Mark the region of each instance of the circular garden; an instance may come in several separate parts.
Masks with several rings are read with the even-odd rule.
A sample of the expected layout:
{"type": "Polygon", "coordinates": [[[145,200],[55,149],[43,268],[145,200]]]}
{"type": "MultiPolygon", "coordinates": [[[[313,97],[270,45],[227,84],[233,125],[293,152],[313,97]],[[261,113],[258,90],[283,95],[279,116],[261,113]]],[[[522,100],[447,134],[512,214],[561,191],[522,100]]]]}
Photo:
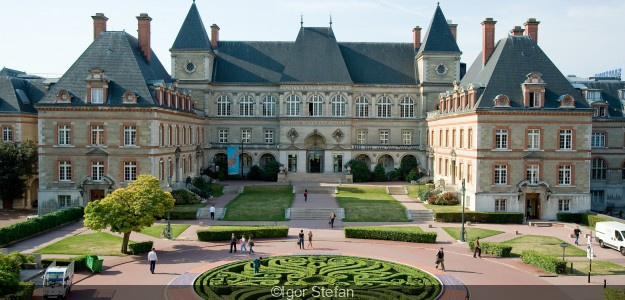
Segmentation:
{"type": "Polygon", "coordinates": [[[439,281],[431,275],[419,269],[401,264],[375,259],[346,256],[320,255],[297,255],[262,258],[259,273],[255,274],[251,259],[231,263],[209,270],[198,277],[194,284],[196,293],[205,299],[313,299],[326,298],[381,299],[434,299],[440,294],[442,287],[439,281]]]}

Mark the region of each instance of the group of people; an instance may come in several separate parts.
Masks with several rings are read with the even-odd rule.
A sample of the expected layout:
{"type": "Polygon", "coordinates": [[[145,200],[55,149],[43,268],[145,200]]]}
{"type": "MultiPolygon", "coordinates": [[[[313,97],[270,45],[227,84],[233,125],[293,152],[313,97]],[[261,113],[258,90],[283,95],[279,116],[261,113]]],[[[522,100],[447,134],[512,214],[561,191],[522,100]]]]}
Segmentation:
{"type": "Polygon", "coordinates": [[[239,253],[243,253],[245,251],[249,253],[250,255],[255,253],[253,249],[254,243],[252,236],[248,236],[246,240],[246,235],[242,235],[241,239],[237,239],[235,233],[232,233],[230,243],[230,252],[228,253],[237,253],[237,245],[240,241],[241,244],[239,253]],[[249,252],[247,248],[247,247],[249,244],[249,252]]]}
{"type": "MultiPolygon", "coordinates": [[[[298,241],[297,243],[300,248],[301,249],[305,249],[304,245],[304,241],[305,235],[303,230],[301,230],[298,236],[298,241]]],[[[309,231],[308,236],[308,247],[314,249],[312,242],[313,236],[313,235],[312,231],[309,231]]]]}

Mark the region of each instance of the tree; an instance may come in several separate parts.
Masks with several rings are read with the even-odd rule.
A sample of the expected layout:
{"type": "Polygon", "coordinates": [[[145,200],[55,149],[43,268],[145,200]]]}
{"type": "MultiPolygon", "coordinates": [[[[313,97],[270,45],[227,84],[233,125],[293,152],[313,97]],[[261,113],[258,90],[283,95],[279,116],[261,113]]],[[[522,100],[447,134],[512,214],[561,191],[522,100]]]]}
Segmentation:
{"type": "Polygon", "coordinates": [[[85,218],[84,223],[86,227],[97,231],[108,228],[112,231],[123,234],[123,239],[121,252],[126,254],[130,235],[132,231],[138,232],[143,228],[151,226],[154,222],[155,217],[163,216],[166,212],[172,209],[175,201],[171,194],[162,190],[158,179],[150,175],[139,175],[136,181],[130,183],[127,187],[118,189],[114,191],[102,200],[89,202],[85,209],[85,218]]]}
{"type": "Polygon", "coordinates": [[[418,168],[418,163],[417,158],[411,155],[407,155],[409,156],[404,157],[401,162],[400,164],[401,180],[405,180],[408,174],[413,170],[418,168]]]}
{"type": "Polygon", "coordinates": [[[30,140],[25,142],[20,146],[14,143],[0,143],[0,188],[0,198],[5,202],[9,202],[7,206],[12,206],[13,199],[21,198],[26,188],[26,182],[29,177],[35,174],[38,158],[37,149],[37,145],[30,140]]]}
{"type": "Polygon", "coordinates": [[[364,162],[360,160],[358,160],[352,159],[345,165],[350,167],[350,172],[353,176],[353,181],[356,182],[366,182],[371,180],[371,172],[368,165],[364,162]]]}
{"type": "Polygon", "coordinates": [[[384,166],[380,163],[378,163],[374,169],[373,174],[373,180],[376,181],[386,181],[387,179],[387,174],[386,174],[384,166]]]}
{"type": "Polygon", "coordinates": [[[263,172],[263,179],[266,181],[277,181],[278,174],[280,171],[280,165],[277,161],[273,160],[269,160],[262,168],[263,172]]]}

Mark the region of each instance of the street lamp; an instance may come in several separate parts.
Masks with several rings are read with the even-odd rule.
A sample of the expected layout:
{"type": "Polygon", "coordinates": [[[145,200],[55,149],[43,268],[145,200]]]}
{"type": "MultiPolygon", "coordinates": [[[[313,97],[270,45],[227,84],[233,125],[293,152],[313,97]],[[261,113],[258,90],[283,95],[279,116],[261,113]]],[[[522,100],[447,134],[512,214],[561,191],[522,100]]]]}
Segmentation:
{"type": "Polygon", "coordinates": [[[564,262],[565,260],[565,250],[568,245],[568,243],[564,242],[559,245],[562,247],[563,251],[563,255],[562,258],[564,262]]]}
{"type": "MultiPolygon", "coordinates": [[[[166,229],[164,233],[164,237],[169,240],[171,240],[171,230],[170,215],[170,211],[167,211],[167,224],[166,229]]],[[[168,179],[167,188],[166,186],[166,191],[171,193],[171,176],[169,176],[168,179]]]]}
{"type": "Polygon", "coordinates": [[[462,216],[461,235],[461,242],[465,242],[465,197],[466,190],[465,185],[465,179],[462,179],[462,216]]]}

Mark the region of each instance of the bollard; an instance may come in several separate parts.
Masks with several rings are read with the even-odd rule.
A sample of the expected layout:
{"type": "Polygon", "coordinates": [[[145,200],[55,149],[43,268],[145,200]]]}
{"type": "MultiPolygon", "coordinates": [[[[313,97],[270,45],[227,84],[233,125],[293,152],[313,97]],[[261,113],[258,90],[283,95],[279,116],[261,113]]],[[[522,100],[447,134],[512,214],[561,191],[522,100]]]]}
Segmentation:
{"type": "Polygon", "coordinates": [[[590,278],[591,274],[592,273],[588,272],[588,283],[590,283],[590,278]]]}
{"type": "Polygon", "coordinates": [[[518,231],[519,230],[515,231],[515,235],[518,235],[518,231]]]}
{"type": "Polygon", "coordinates": [[[573,262],[571,262],[570,269],[570,274],[573,274],[573,262]]]}
{"type": "Polygon", "coordinates": [[[605,289],[607,285],[607,281],[605,278],[604,280],[604,287],[605,289]]]}

